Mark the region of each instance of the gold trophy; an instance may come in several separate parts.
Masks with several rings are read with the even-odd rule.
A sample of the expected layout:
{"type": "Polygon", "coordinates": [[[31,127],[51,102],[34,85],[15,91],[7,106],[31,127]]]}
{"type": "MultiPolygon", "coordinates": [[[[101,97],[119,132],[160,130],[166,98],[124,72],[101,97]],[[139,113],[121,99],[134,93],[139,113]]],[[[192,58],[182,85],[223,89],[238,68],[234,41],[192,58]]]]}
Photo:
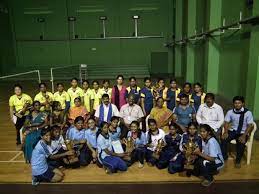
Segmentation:
{"type": "Polygon", "coordinates": [[[182,146],[186,149],[185,150],[184,154],[186,159],[186,164],[184,166],[185,169],[189,170],[193,170],[194,168],[194,167],[193,163],[196,158],[196,155],[193,154],[194,150],[199,146],[192,140],[195,138],[190,138],[188,142],[182,146]]]}
{"type": "Polygon", "coordinates": [[[127,153],[127,154],[124,158],[125,160],[130,161],[131,159],[131,154],[135,147],[134,145],[134,141],[132,137],[127,137],[129,138],[124,138],[123,141],[126,147],[125,153],[127,153]]]}
{"type": "Polygon", "coordinates": [[[28,110],[32,108],[32,106],[31,106],[29,101],[26,101],[23,107],[20,111],[16,112],[15,115],[16,116],[20,118],[22,118],[26,112],[28,110]]]}
{"type": "MultiPolygon", "coordinates": [[[[75,153],[74,155],[68,156],[67,157],[69,164],[73,164],[79,162],[79,160],[77,154],[75,153]]],[[[74,151],[74,145],[72,141],[70,140],[65,140],[65,144],[67,148],[68,151],[74,151]]]]}
{"type": "Polygon", "coordinates": [[[154,151],[152,156],[156,159],[158,160],[160,156],[161,150],[162,152],[163,147],[165,147],[165,141],[164,143],[163,139],[159,139],[157,145],[155,149],[155,151],[154,151]]]}

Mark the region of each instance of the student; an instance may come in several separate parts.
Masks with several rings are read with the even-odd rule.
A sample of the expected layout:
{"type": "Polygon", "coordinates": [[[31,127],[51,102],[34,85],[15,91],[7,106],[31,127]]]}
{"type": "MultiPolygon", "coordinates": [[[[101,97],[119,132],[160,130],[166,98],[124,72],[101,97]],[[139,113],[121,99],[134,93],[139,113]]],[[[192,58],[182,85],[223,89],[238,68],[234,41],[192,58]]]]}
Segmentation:
{"type": "Polygon", "coordinates": [[[54,169],[48,166],[47,159],[50,159],[55,160],[68,156],[75,154],[71,151],[68,151],[61,154],[58,154],[54,155],[49,151],[48,146],[50,144],[51,140],[51,136],[49,128],[41,130],[41,140],[39,140],[32,153],[31,164],[33,180],[33,184],[35,184],[35,182],[61,182],[64,176],[64,175],[59,169],[55,168],[54,169]]]}
{"type": "Polygon", "coordinates": [[[202,87],[200,83],[198,83],[198,82],[194,84],[194,92],[191,97],[191,100],[192,98],[194,102],[193,104],[196,112],[197,112],[200,105],[203,104],[204,104],[204,99],[205,101],[206,92],[205,94],[202,90],[202,87]]]}
{"type": "Polygon", "coordinates": [[[23,146],[24,156],[27,163],[29,163],[31,158],[31,156],[33,149],[37,143],[39,141],[40,137],[41,130],[48,126],[49,122],[48,118],[48,114],[45,112],[40,111],[40,109],[41,105],[39,101],[34,101],[32,107],[33,105],[33,110],[30,114],[26,116],[26,120],[25,121],[24,126],[21,130],[21,131],[23,135],[23,141],[22,141],[24,145],[23,146]]]}
{"type": "Polygon", "coordinates": [[[90,117],[88,120],[88,128],[85,132],[86,139],[87,141],[87,145],[89,149],[91,161],[93,161],[95,164],[97,160],[97,138],[100,132],[96,124],[94,117],[90,117]]]}
{"type": "Polygon", "coordinates": [[[14,123],[16,130],[16,145],[20,145],[21,144],[20,129],[23,127],[26,117],[29,113],[29,109],[31,104],[32,104],[32,100],[30,96],[22,92],[22,86],[18,84],[14,85],[14,95],[12,95],[9,99],[9,108],[10,118],[12,122],[13,123],[14,123]]]}
{"type": "Polygon", "coordinates": [[[43,111],[49,111],[47,112],[51,111],[51,108],[50,107],[53,100],[53,95],[52,93],[47,91],[47,87],[45,83],[40,83],[39,86],[40,92],[35,96],[34,101],[38,101],[40,102],[42,107],[41,108],[40,110],[43,111]]]}
{"type": "Polygon", "coordinates": [[[138,162],[138,166],[139,168],[143,168],[144,167],[144,163],[146,146],[146,137],[145,133],[141,131],[138,121],[132,121],[132,123],[130,125],[130,130],[127,135],[127,138],[132,138],[134,142],[134,150],[131,152],[130,157],[131,155],[131,159],[130,163],[132,164],[136,162],[138,162]]]}
{"type": "Polygon", "coordinates": [[[140,100],[140,89],[141,91],[140,87],[137,86],[136,77],[132,76],[134,77],[130,77],[129,80],[129,87],[127,87],[126,99],[128,99],[128,97],[130,94],[135,96],[134,101],[135,104],[139,104],[140,100]]]}
{"type": "Polygon", "coordinates": [[[95,114],[96,122],[97,122],[99,126],[102,121],[109,122],[110,122],[113,115],[114,116],[120,117],[120,114],[116,106],[115,105],[110,103],[109,99],[109,95],[107,94],[103,94],[102,99],[102,104],[96,109],[95,114]]]}
{"type": "Polygon", "coordinates": [[[61,83],[57,83],[57,92],[54,93],[53,97],[53,101],[57,101],[60,102],[61,108],[65,112],[67,112],[69,110],[70,102],[70,97],[66,91],[64,89],[64,85],[61,83]]]}
{"type": "Polygon", "coordinates": [[[92,106],[93,104],[92,110],[95,111],[96,111],[96,110],[101,103],[102,93],[101,89],[99,87],[99,82],[95,80],[95,81],[92,82],[93,89],[92,90],[92,106]]]}
{"type": "Polygon", "coordinates": [[[52,112],[51,112],[49,117],[50,121],[50,126],[57,125],[63,130],[64,126],[65,128],[66,122],[66,115],[64,111],[64,109],[63,111],[61,105],[59,101],[53,101],[52,106],[52,112]]]}
{"type": "Polygon", "coordinates": [[[75,106],[74,101],[74,99],[79,97],[82,98],[83,101],[84,94],[83,90],[78,86],[78,79],[76,78],[72,78],[71,81],[71,86],[67,91],[68,95],[69,93],[70,99],[70,108],[75,106]]]}
{"type": "Polygon", "coordinates": [[[218,139],[220,138],[221,134],[221,126],[223,125],[224,121],[224,115],[222,107],[216,103],[215,102],[215,95],[212,93],[207,93],[205,97],[205,103],[200,105],[196,117],[198,124],[206,124],[210,125],[211,128],[214,129],[215,134],[218,139]]]}
{"type": "Polygon", "coordinates": [[[192,87],[191,83],[188,82],[184,83],[183,87],[183,91],[181,91],[180,95],[179,93],[177,99],[178,103],[180,100],[180,96],[184,94],[188,96],[189,98],[189,102],[190,104],[194,103],[193,99],[191,98],[192,96],[192,90],[191,92],[192,87]]]}
{"type": "Polygon", "coordinates": [[[79,117],[77,116],[82,116],[86,122],[89,117],[89,113],[84,106],[82,106],[81,98],[79,97],[78,97],[74,99],[74,106],[70,107],[70,109],[68,115],[68,120],[71,125],[73,125],[75,118],[79,117]]]}
{"type": "Polygon", "coordinates": [[[140,91],[141,104],[142,110],[144,114],[145,117],[149,115],[150,114],[151,110],[153,107],[153,90],[151,86],[151,79],[147,77],[145,78],[144,79],[144,83],[145,85],[140,91]]]}
{"type": "Polygon", "coordinates": [[[112,98],[112,88],[110,88],[110,81],[108,80],[103,80],[103,88],[101,88],[101,92],[103,96],[103,94],[108,94],[109,96],[110,101],[112,98]]]}
{"type": "MultiPolygon", "coordinates": [[[[164,101],[165,101],[166,101],[167,97],[167,93],[168,89],[165,85],[165,80],[163,78],[159,78],[157,84],[157,85],[154,91],[154,96],[156,99],[160,97],[162,97],[164,101]]],[[[167,107],[167,103],[165,102],[164,105],[164,107],[167,107]]]]}
{"type": "Polygon", "coordinates": [[[198,160],[195,161],[193,173],[196,176],[202,176],[204,179],[201,184],[206,187],[211,185],[214,181],[213,175],[218,173],[217,172],[224,167],[224,161],[219,144],[214,135],[214,131],[213,130],[209,125],[205,124],[200,126],[200,132],[203,142],[203,149],[198,148],[193,152],[198,156],[198,160]]]}
{"type": "Polygon", "coordinates": [[[157,123],[155,119],[149,119],[148,122],[149,127],[149,131],[146,132],[147,142],[146,154],[145,157],[147,162],[149,166],[155,166],[158,161],[159,160],[155,158],[154,155],[153,155],[157,148],[157,146],[159,141],[164,141],[165,133],[161,128],[160,130],[157,126],[157,123]]]}
{"type": "Polygon", "coordinates": [[[111,122],[109,126],[109,135],[111,139],[111,141],[116,141],[120,140],[121,132],[121,127],[120,129],[119,124],[120,118],[118,117],[114,116],[111,118],[111,122]]]}
{"type": "Polygon", "coordinates": [[[127,89],[126,91],[126,86],[123,85],[124,78],[123,75],[118,75],[117,78],[117,83],[112,89],[112,98],[111,102],[117,106],[115,107],[117,107],[119,111],[120,109],[123,105],[127,103],[126,100],[126,95],[127,89]]]}
{"type": "Polygon", "coordinates": [[[97,140],[98,159],[101,164],[103,164],[106,173],[108,174],[115,173],[118,171],[125,171],[127,170],[127,166],[125,162],[120,158],[123,158],[125,155],[125,153],[118,154],[114,152],[113,151],[110,137],[109,136],[109,124],[106,122],[102,122],[100,126],[101,130],[101,132],[98,137],[97,140]]]}
{"type": "Polygon", "coordinates": [[[180,88],[178,88],[177,84],[176,79],[171,79],[170,82],[170,87],[167,92],[167,99],[166,97],[167,103],[167,108],[171,110],[172,112],[173,110],[174,109],[176,105],[176,101],[177,97],[181,91],[180,88]]]}
{"type": "Polygon", "coordinates": [[[91,155],[88,149],[86,139],[84,125],[84,119],[82,116],[78,116],[74,121],[74,126],[68,130],[66,135],[66,139],[71,140],[73,145],[75,145],[75,151],[79,152],[79,156],[78,157],[80,164],[80,166],[86,166],[90,164],[91,160],[91,155]]]}
{"type": "Polygon", "coordinates": [[[182,132],[185,132],[188,125],[193,121],[195,121],[195,111],[193,107],[189,104],[189,98],[186,94],[182,94],[180,97],[180,101],[179,105],[175,107],[173,112],[174,114],[174,120],[179,126],[182,132]]]}
{"type": "Polygon", "coordinates": [[[83,80],[82,85],[84,97],[84,105],[86,109],[88,112],[92,112],[92,105],[93,107],[92,103],[93,93],[89,86],[89,82],[87,80],[83,80]]]}
{"type": "Polygon", "coordinates": [[[159,160],[157,164],[156,165],[158,169],[163,169],[168,167],[168,171],[170,172],[172,171],[171,166],[173,165],[168,166],[171,160],[175,157],[180,153],[179,149],[180,139],[181,141],[181,136],[182,135],[178,134],[178,127],[175,123],[171,123],[169,127],[169,132],[166,136],[165,134],[165,141],[166,145],[163,149],[159,158],[159,160]]]}
{"type": "Polygon", "coordinates": [[[235,167],[237,168],[241,168],[241,160],[243,156],[246,145],[247,139],[248,141],[249,136],[253,129],[253,116],[251,112],[245,106],[245,101],[244,97],[240,96],[235,96],[233,99],[233,109],[229,110],[225,116],[225,120],[224,129],[221,141],[221,147],[223,156],[226,161],[228,158],[228,154],[227,154],[229,142],[234,139],[236,140],[236,156],[235,167]]]}

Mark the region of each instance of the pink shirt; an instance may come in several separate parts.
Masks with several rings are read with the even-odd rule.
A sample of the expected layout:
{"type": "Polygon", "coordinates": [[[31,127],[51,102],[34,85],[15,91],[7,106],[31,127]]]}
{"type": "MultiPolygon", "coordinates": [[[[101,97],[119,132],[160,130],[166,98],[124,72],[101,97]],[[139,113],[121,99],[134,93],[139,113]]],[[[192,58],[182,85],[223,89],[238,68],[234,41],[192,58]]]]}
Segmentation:
{"type": "MultiPolygon", "coordinates": [[[[120,109],[123,105],[127,103],[126,100],[126,93],[127,91],[126,86],[122,86],[121,90],[119,90],[119,106],[117,107],[120,111],[120,109]]],[[[116,105],[115,102],[115,89],[113,86],[112,91],[112,103],[116,105]]]]}

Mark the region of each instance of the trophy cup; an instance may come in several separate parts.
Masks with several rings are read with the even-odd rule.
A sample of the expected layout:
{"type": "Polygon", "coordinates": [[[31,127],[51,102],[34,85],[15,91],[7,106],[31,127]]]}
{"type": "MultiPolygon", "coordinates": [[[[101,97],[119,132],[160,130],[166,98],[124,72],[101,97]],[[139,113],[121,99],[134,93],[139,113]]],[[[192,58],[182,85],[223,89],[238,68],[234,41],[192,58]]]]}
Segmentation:
{"type": "Polygon", "coordinates": [[[129,138],[125,138],[124,141],[125,147],[126,145],[125,153],[127,153],[127,156],[124,157],[125,160],[130,161],[131,159],[131,153],[134,149],[134,141],[132,137],[127,137],[129,138]]]}
{"type": "Polygon", "coordinates": [[[193,138],[190,138],[187,143],[183,145],[185,149],[185,153],[184,153],[186,160],[186,164],[185,162],[184,168],[188,170],[193,170],[194,168],[194,167],[193,163],[196,157],[197,156],[193,155],[194,150],[199,146],[193,141],[193,138]]]}
{"type": "MultiPolygon", "coordinates": [[[[74,155],[68,156],[67,157],[69,164],[73,164],[79,162],[79,160],[76,153],[74,155]]],[[[68,151],[74,151],[74,146],[72,141],[70,140],[65,140],[65,144],[67,148],[68,151]]]]}
{"type": "Polygon", "coordinates": [[[165,145],[164,141],[162,140],[164,139],[159,139],[157,145],[155,149],[155,151],[154,151],[152,156],[156,159],[158,160],[160,156],[160,154],[162,150],[165,145]]]}

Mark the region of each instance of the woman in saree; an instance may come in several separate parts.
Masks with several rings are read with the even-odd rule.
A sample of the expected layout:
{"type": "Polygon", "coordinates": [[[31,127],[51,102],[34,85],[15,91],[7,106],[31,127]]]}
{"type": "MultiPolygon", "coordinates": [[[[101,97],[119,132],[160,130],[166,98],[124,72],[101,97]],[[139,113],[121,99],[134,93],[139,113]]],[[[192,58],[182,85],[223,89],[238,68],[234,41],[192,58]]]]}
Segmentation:
{"type": "Polygon", "coordinates": [[[173,112],[171,110],[164,106],[164,101],[163,97],[158,97],[156,101],[156,106],[151,110],[150,117],[148,118],[154,119],[156,120],[158,128],[163,129],[165,132],[166,134],[169,130],[169,127],[168,127],[170,123],[173,118],[173,112]]]}
{"type": "Polygon", "coordinates": [[[23,146],[24,156],[27,163],[30,163],[31,155],[32,157],[32,152],[35,146],[40,139],[41,129],[42,129],[48,125],[48,115],[46,112],[42,112],[40,111],[41,105],[39,101],[34,101],[33,104],[33,110],[26,118],[24,126],[21,130],[22,130],[23,138],[23,146]]]}

